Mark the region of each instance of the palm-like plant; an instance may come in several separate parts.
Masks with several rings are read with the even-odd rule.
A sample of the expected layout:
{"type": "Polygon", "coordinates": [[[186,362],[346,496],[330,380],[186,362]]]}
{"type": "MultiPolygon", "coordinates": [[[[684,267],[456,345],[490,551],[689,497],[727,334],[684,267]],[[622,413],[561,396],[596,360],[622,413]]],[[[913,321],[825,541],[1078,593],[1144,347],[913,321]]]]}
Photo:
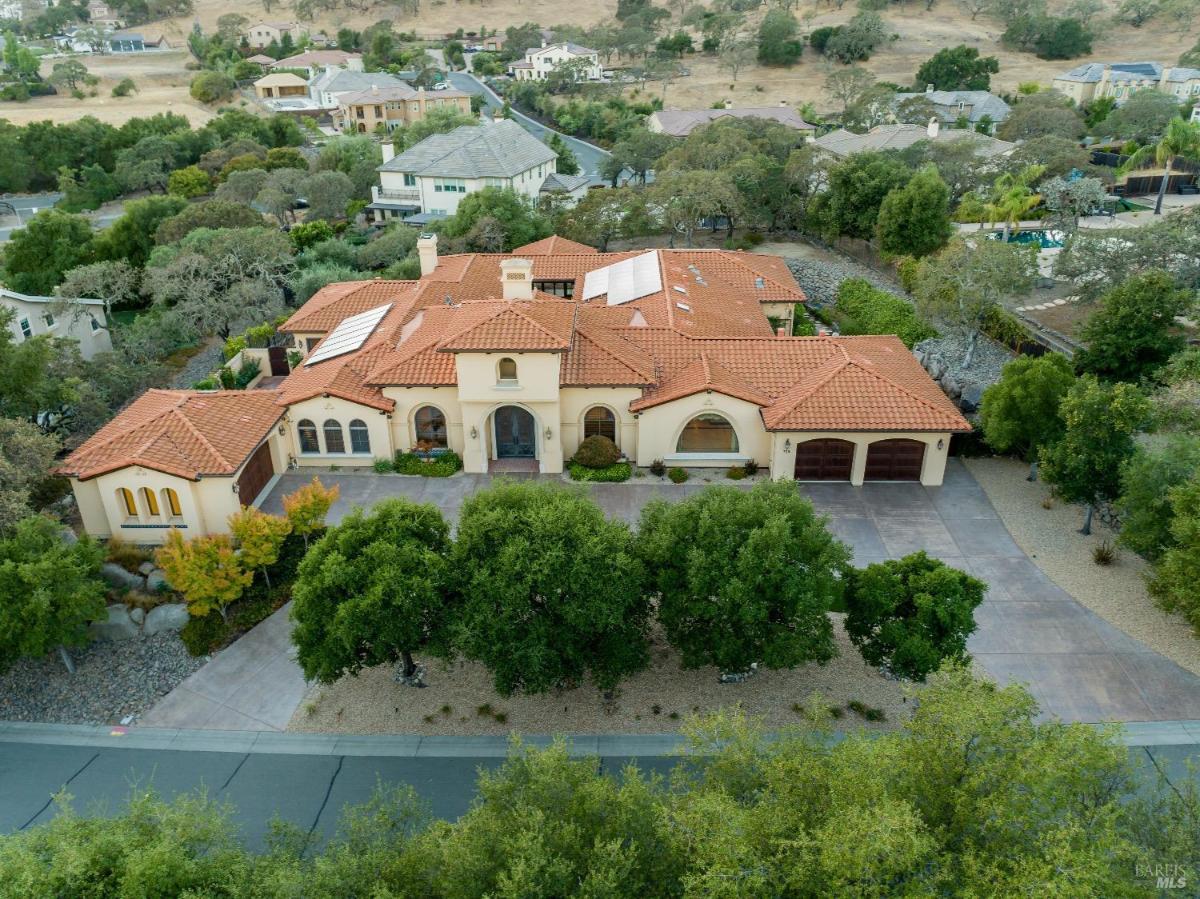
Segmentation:
{"type": "Polygon", "coordinates": [[[1175,159],[1200,160],[1200,123],[1187,121],[1181,117],[1176,117],[1169,122],[1166,130],[1156,144],[1144,146],[1134,153],[1121,168],[1120,175],[1135,170],[1144,165],[1152,158],[1157,165],[1164,166],[1164,172],[1159,189],[1154,214],[1161,214],[1164,198],[1172,172],[1172,164],[1175,159]]]}
{"type": "Polygon", "coordinates": [[[1040,165],[1028,165],[1018,173],[1007,172],[1001,175],[994,183],[991,197],[986,209],[990,225],[994,225],[997,221],[1004,221],[1003,239],[1006,243],[1013,231],[1019,231],[1019,224],[1023,215],[1037,207],[1042,201],[1041,195],[1033,191],[1032,184],[1045,172],[1045,167],[1040,165]]]}

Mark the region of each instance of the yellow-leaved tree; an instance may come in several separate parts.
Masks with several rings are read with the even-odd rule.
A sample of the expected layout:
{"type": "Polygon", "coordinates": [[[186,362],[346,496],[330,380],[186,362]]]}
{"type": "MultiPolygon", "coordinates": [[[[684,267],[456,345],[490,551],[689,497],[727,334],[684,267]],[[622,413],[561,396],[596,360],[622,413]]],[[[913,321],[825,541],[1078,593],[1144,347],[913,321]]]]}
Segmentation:
{"type": "Polygon", "coordinates": [[[215,610],[227,621],[227,606],[240,597],[253,578],[253,572],[244,569],[227,535],[211,535],[185,540],[181,532],[173,528],[168,532],[166,542],[156,553],[156,563],[164,572],[170,586],[184,595],[190,615],[202,617],[215,610]]]}
{"type": "Polygon", "coordinates": [[[318,478],[314,477],[311,483],[300,488],[283,499],[284,510],[293,532],[303,537],[307,548],[310,535],[325,528],[325,518],[330,508],[340,495],[339,486],[325,487],[318,478]]]}
{"type": "Polygon", "coordinates": [[[269,588],[270,582],[268,568],[278,560],[283,543],[292,529],[292,523],[286,518],[265,513],[251,506],[244,506],[241,511],[229,517],[228,522],[237,547],[242,565],[249,569],[260,569],[269,588]]]}

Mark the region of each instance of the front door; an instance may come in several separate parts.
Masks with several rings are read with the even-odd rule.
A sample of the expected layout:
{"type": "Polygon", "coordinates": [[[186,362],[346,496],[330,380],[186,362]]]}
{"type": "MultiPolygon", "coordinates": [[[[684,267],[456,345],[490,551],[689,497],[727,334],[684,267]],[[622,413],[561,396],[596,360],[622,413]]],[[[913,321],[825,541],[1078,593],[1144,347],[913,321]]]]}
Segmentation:
{"type": "Polygon", "coordinates": [[[503,406],[494,412],[497,458],[535,458],[535,425],[533,417],[527,410],[513,406],[503,406]]]}

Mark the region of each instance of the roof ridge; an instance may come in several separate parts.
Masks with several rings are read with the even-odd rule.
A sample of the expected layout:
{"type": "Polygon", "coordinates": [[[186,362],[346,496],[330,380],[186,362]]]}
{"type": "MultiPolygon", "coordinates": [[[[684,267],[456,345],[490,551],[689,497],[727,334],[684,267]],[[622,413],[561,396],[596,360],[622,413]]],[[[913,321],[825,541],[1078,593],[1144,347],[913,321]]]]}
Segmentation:
{"type": "Polygon", "coordinates": [[[946,410],[938,407],[935,403],[914,393],[903,385],[886,376],[881,372],[869,367],[857,359],[852,359],[847,356],[846,366],[853,366],[880,381],[898,390],[910,398],[918,402],[931,410],[944,415],[946,410]]]}
{"type": "Polygon", "coordinates": [[[180,420],[184,423],[185,427],[192,432],[199,441],[218,459],[227,465],[231,464],[230,460],[217,450],[213,445],[182,411],[183,401],[178,405],[167,411],[176,414],[180,420]]]}

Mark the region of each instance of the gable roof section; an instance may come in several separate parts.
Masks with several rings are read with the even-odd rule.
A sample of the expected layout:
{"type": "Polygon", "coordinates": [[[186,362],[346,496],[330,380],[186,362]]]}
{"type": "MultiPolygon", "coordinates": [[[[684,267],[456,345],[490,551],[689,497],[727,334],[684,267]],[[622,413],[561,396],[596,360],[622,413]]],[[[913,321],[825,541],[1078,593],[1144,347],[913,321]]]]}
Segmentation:
{"type": "Polygon", "coordinates": [[[555,235],[516,248],[513,252],[513,256],[532,255],[586,254],[593,255],[597,254],[597,250],[590,246],[555,235]]]}
{"type": "Polygon", "coordinates": [[[702,351],[695,360],[662,381],[654,388],[630,404],[630,410],[636,412],[702,392],[711,391],[761,405],[769,403],[772,399],[764,392],[735,374],[707,352],[702,351]]]}
{"type": "Polygon", "coordinates": [[[189,391],[150,389],[66,458],[58,471],[85,480],[122,468],[139,466],[193,480],[206,476],[233,475],[273,428],[285,411],[271,391],[189,391]]]}
{"type": "Polygon", "coordinates": [[[526,301],[509,301],[503,300],[471,304],[479,309],[473,310],[478,318],[440,342],[439,350],[443,352],[480,351],[525,351],[564,352],[570,348],[576,304],[567,300],[558,301],[548,297],[544,300],[526,301]]]}
{"type": "Polygon", "coordinates": [[[571,350],[563,360],[560,380],[561,386],[646,386],[655,384],[656,368],[653,357],[611,329],[578,325],[571,350]]]}
{"type": "Polygon", "coordinates": [[[420,289],[420,283],[411,281],[373,280],[366,281],[334,283],[323,287],[286,321],[278,330],[289,333],[328,332],[347,317],[361,313],[389,302],[401,303],[411,299],[420,289]]]}
{"type": "Polygon", "coordinates": [[[447,133],[432,135],[380,166],[379,171],[438,177],[512,177],[556,158],[555,152],[512,120],[503,120],[489,125],[465,125],[447,133]]]}
{"type": "Polygon", "coordinates": [[[907,124],[880,125],[865,134],[856,134],[843,129],[837,129],[813,140],[812,144],[836,156],[846,156],[865,151],[901,150],[926,139],[942,142],[957,140],[968,140],[976,143],[976,155],[982,158],[988,158],[1006,153],[1015,148],[1015,144],[978,133],[970,129],[940,128],[935,136],[930,137],[926,126],[907,124]]]}
{"type": "Polygon", "coordinates": [[[656,111],[652,115],[664,134],[675,136],[687,136],[698,127],[723,119],[736,119],[757,118],[773,121],[801,131],[815,131],[815,126],[807,122],[793,109],[787,106],[753,107],[708,109],[665,109],[656,111]]]}

